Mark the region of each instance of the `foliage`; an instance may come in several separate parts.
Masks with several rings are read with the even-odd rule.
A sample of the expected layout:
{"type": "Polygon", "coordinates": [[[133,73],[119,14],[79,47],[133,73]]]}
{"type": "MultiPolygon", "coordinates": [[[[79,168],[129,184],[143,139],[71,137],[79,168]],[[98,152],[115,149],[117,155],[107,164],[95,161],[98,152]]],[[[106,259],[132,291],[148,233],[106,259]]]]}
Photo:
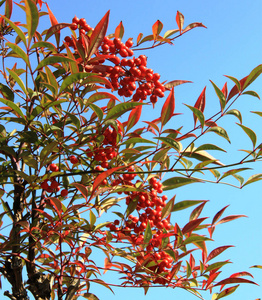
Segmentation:
{"type": "Polygon", "coordinates": [[[162,193],[185,185],[207,181],[206,173],[213,174],[216,184],[232,177],[238,180],[240,188],[262,179],[262,174],[256,174],[246,180],[238,174],[246,170],[243,164],[260,160],[262,151],[254,131],[242,124],[241,112],[232,107],[237,99],[244,94],[260,98],[256,92],[246,89],[262,73],[262,65],[257,67],[241,80],[227,76],[234,84],[229,92],[226,82],[222,89],[211,81],[218,98],[219,109],[215,115],[207,118],[204,113],[206,97],[204,88],[194,106],[186,105],[192,113],[192,129],[184,133],[182,125],[175,129],[166,127],[167,123],[176,118],[174,88],[188,81],[178,80],[162,82],[159,75],[147,66],[147,57],[143,54],[136,56],[136,51],[154,48],[166,44],[172,45],[174,40],[196,27],[206,27],[200,23],[194,23],[184,27],[184,16],[177,11],[176,20],[178,28],[162,33],[163,24],[158,20],[152,27],[152,35],[143,37],[141,32],[135,41],[131,37],[123,43],[124,27],[121,21],[114,33],[107,35],[109,11],[93,29],[84,19],[73,18],[72,23],[59,23],[49,7],[40,0],[26,0],[17,5],[11,0],[1,1],[6,13],[1,16],[1,38],[2,74],[0,120],[1,199],[2,209],[1,217],[0,272],[12,285],[12,292],[6,290],[5,295],[14,300],[28,299],[29,292],[37,299],[76,299],[80,296],[90,299],[98,299],[92,292],[92,283],[97,283],[111,290],[111,284],[103,281],[102,273],[107,271],[120,273],[119,286],[126,287],[139,286],[146,290],[157,285],[185,289],[203,300],[200,291],[221,288],[211,299],[219,299],[234,292],[239,284],[255,282],[241,277],[253,275],[247,272],[240,272],[219,280],[221,269],[231,261],[213,261],[231,245],[221,246],[208,253],[206,243],[210,240],[217,225],[243,216],[237,215],[222,217],[226,207],[222,208],[214,217],[210,225],[201,214],[207,200],[187,200],[175,202],[175,193],[171,199],[162,193]],[[211,150],[226,151],[213,144],[200,144],[200,138],[207,134],[216,134],[231,142],[226,130],[218,124],[225,115],[232,115],[239,119],[239,125],[250,139],[252,146],[241,161],[226,166],[210,154],[211,150]],[[193,207],[187,223],[182,227],[171,219],[172,213],[193,207]],[[153,109],[157,101],[163,103],[158,119],[141,120],[143,111],[153,109]],[[14,4],[26,14],[26,24],[10,21],[14,4]],[[104,254],[105,262],[103,267],[93,260],[93,253],[104,254]],[[50,18],[51,26],[40,32],[42,18],[50,18]],[[163,174],[170,174],[168,178],[162,182],[163,174]],[[108,221],[102,221],[106,211],[108,221]],[[70,29],[72,34],[62,38],[70,29]],[[222,175],[218,170],[227,168],[222,175]]]}

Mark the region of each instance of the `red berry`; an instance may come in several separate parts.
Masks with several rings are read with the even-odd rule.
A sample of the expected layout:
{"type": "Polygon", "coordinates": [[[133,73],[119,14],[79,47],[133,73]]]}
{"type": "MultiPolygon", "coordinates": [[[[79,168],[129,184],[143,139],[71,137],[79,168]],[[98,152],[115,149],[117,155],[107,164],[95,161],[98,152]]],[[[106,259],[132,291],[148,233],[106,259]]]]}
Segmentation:
{"type": "Polygon", "coordinates": [[[57,172],[59,169],[57,165],[53,163],[49,165],[49,167],[50,171],[55,172],[57,172]]]}
{"type": "Polygon", "coordinates": [[[65,189],[64,188],[61,192],[61,196],[64,197],[66,197],[68,195],[68,191],[65,189]]]}
{"type": "Polygon", "coordinates": [[[125,44],[128,48],[132,47],[133,45],[133,41],[130,39],[126,41],[125,44]]]}
{"type": "Polygon", "coordinates": [[[71,163],[73,164],[77,164],[79,161],[77,157],[72,155],[73,156],[69,156],[71,157],[69,158],[71,163]]]}
{"type": "Polygon", "coordinates": [[[75,23],[72,23],[70,27],[72,30],[76,30],[78,27],[79,26],[75,23]]]}
{"type": "Polygon", "coordinates": [[[80,19],[78,24],[82,27],[84,27],[87,23],[85,19],[83,18],[80,19]]]}
{"type": "Polygon", "coordinates": [[[79,18],[75,16],[72,20],[72,23],[74,23],[78,24],[79,22],[79,18]]]}

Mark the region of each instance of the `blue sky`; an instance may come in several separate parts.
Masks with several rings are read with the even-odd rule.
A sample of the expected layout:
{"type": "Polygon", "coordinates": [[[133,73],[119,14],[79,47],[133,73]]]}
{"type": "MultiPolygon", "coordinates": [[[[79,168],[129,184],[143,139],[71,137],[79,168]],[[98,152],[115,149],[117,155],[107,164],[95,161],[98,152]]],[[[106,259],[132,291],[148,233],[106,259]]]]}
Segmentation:
{"type": "MultiPolygon", "coordinates": [[[[173,124],[176,129],[180,123],[189,128],[192,124],[192,115],[185,109],[183,102],[193,106],[204,87],[207,86],[207,95],[206,114],[211,115],[219,106],[219,101],[213,90],[210,79],[221,88],[227,79],[222,75],[230,75],[240,79],[247,75],[251,70],[262,62],[262,46],[261,31],[262,4],[261,0],[246,1],[224,0],[217,1],[199,0],[174,1],[170,0],[164,1],[121,1],[117,0],[107,1],[56,0],[47,2],[59,22],[70,22],[74,15],[85,18],[88,24],[94,27],[107,11],[110,10],[110,21],[108,33],[112,33],[121,20],[125,28],[124,41],[130,37],[136,38],[139,33],[151,34],[151,28],[154,22],[159,19],[164,25],[163,33],[169,29],[176,29],[175,15],[178,9],[185,17],[185,25],[194,22],[202,22],[207,28],[196,28],[175,41],[175,46],[163,46],[145,53],[148,57],[148,66],[161,74],[161,79],[169,81],[176,79],[191,80],[193,83],[175,87],[176,111],[186,113],[178,119],[178,124],[173,124]]],[[[224,215],[237,214],[243,214],[249,216],[229,223],[223,224],[215,230],[214,241],[209,249],[224,245],[235,245],[222,255],[220,259],[230,259],[233,263],[224,268],[225,276],[240,271],[251,271],[260,287],[244,284],[238,288],[236,292],[227,298],[232,300],[241,299],[254,300],[262,296],[262,270],[248,268],[256,263],[262,265],[261,182],[258,182],[241,190],[224,185],[208,184],[195,184],[175,190],[177,202],[187,199],[198,200],[203,199],[210,200],[203,212],[203,216],[213,217],[215,213],[225,206],[230,204],[224,215]]],[[[120,299],[130,300],[134,298],[156,300],[160,298],[193,299],[198,299],[184,291],[161,288],[152,288],[145,297],[142,289],[133,288],[115,289],[115,295],[100,286],[94,286],[91,292],[95,293],[101,299],[113,300],[120,299]]],[[[228,150],[227,154],[220,155],[222,160],[227,163],[235,161],[244,155],[236,149],[251,149],[250,141],[236,124],[237,120],[232,117],[228,117],[222,125],[227,129],[231,139],[231,145],[227,144],[223,139],[213,135],[208,136],[208,141],[228,150]]],[[[242,111],[243,124],[258,131],[258,142],[262,142],[262,134],[255,128],[261,128],[262,122],[261,118],[250,113],[250,111],[261,111],[261,103],[257,98],[242,96],[234,107],[242,111]]],[[[262,96],[262,78],[250,87],[262,96]]],[[[246,175],[262,172],[262,162],[253,165],[254,170],[246,175]]],[[[190,211],[176,215],[182,222],[187,220],[190,211]]],[[[159,116],[160,105],[155,107],[155,117],[159,116]]],[[[211,295],[207,293],[204,300],[211,300],[211,295]]],[[[227,80],[230,88],[233,85],[227,80]]],[[[110,280],[109,274],[105,279],[110,280]]]]}

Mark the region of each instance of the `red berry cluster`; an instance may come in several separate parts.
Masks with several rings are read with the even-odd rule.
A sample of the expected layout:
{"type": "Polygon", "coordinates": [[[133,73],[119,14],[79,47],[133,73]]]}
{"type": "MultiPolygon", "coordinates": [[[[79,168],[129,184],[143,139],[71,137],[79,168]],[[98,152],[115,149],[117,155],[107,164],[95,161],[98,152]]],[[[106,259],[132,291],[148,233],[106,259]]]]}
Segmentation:
{"type": "MultiPolygon", "coordinates": [[[[60,191],[60,187],[58,182],[56,181],[55,177],[53,177],[49,180],[50,179],[45,179],[41,184],[41,188],[47,192],[47,193],[51,193],[55,192],[55,193],[60,191]],[[50,185],[49,183],[50,181],[50,185]]],[[[59,171],[59,167],[55,164],[53,163],[49,165],[47,169],[52,172],[57,172],[59,171]]],[[[68,195],[68,191],[66,189],[62,189],[64,190],[61,190],[60,194],[62,197],[66,197],[68,195]]]]}
{"type": "Polygon", "coordinates": [[[117,156],[116,146],[117,144],[117,137],[118,133],[121,133],[121,129],[119,125],[118,128],[118,132],[114,127],[112,128],[108,127],[103,131],[99,133],[97,130],[97,135],[103,135],[104,138],[102,143],[98,146],[97,147],[96,140],[96,136],[93,137],[94,142],[94,146],[93,149],[88,148],[86,151],[86,154],[89,158],[94,160],[102,166],[100,167],[107,168],[109,167],[108,161],[112,160],[113,158],[117,156]]]}
{"type": "MultiPolygon", "coordinates": [[[[75,31],[75,30],[79,29],[79,40],[81,43],[82,39],[82,35],[86,35],[92,29],[87,23],[85,19],[83,18],[80,19],[75,16],[72,20],[72,24],[71,24],[70,28],[75,31]]],[[[75,48],[75,46],[74,42],[72,38],[68,36],[65,37],[65,42],[70,46],[74,48],[75,48]]]]}
{"type": "MultiPolygon", "coordinates": [[[[171,279],[169,274],[162,274],[172,268],[173,259],[163,250],[168,249],[172,249],[172,245],[168,241],[164,246],[162,242],[164,237],[168,239],[168,235],[166,233],[171,229],[171,225],[167,218],[163,219],[162,214],[163,209],[166,205],[167,195],[159,196],[163,191],[161,182],[156,177],[152,177],[149,181],[149,188],[148,192],[142,191],[127,192],[126,203],[128,205],[133,201],[137,201],[136,209],[138,216],[129,215],[129,217],[120,226],[120,221],[117,220],[107,225],[111,232],[117,232],[116,238],[119,239],[122,235],[122,239],[127,238],[133,243],[131,244],[138,246],[144,243],[144,238],[143,234],[149,222],[152,232],[155,232],[146,247],[145,251],[140,251],[140,254],[137,258],[139,264],[145,266],[149,265],[148,269],[157,274],[161,274],[161,277],[156,276],[151,280],[155,283],[164,284],[171,279]]],[[[132,166],[127,169],[128,173],[124,174],[112,182],[112,186],[127,185],[133,185],[131,181],[136,177],[135,169],[132,166]]]]}
{"type": "Polygon", "coordinates": [[[119,96],[129,97],[133,96],[133,101],[146,100],[149,95],[151,103],[156,103],[158,97],[164,97],[164,93],[165,89],[164,85],[159,82],[160,76],[158,73],[154,73],[152,69],[147,68],[147,58],[144,54],[136,58],[135,57],[128,59],[126,57],[133,56],[133,52],[130,48],[133,44],[131,38],[124,43],[118,38],[111,40],[107,37],[105,37],[101,46],[102,50],[100,54],[106,55],[110,55],[109,59],[115,66],[107,67],[107,72],[113,86],[118,92],[119,96]],[[117,55],[118,53],[122,58],[121,60],[117,55]]]}
{"type": "MultiPolygon", "coordinates": [[[[109,78],[114,89],[118,92],[119,96],[132,97],[133,101],[145,101],[149,95],[150,97],[150,102],[154,104],[157,102],[158,98],[164,97],[165,88],[163,84],[159,81],[160,75],[149,68],[147,68],[147,58],[144,54],[136,58],[132,49],[133,43],[132,39],[129,39],[124,43],[118,38],[111,39],[105,36],[100,47],[100,51],[96,53],[96,57],[91,58],[83,67],[86,72],[94,72],[100,74],[98,75],[109,77],[109,78]],[[105,60],[109,61],[114,65],[104,65],[105,60]]],[[[83,40],[83,36],[88,37],[88,32],[93,29],[87,24],[85,19],[74,17],[72,20],[71,29],[75,30],[79,29],[79,41],[85,49],[86,47],[85,43],[83,40]]],[[[77,52],[77,49],[74,38],[68,36],[64,38],[68,46],[73,47],[77,52]]],[[[85,63],[82,60],[81,63],[85,63]]]]}

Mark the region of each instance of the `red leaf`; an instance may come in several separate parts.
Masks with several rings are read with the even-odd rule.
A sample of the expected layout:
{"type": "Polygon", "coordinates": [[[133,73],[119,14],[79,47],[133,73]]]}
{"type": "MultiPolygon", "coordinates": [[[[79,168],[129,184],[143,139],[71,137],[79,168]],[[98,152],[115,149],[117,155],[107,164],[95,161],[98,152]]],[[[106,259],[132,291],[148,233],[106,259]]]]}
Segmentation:
{"type": "Polygon", "coordinates": [[[227,98],[228,92],[227,86],[227,82],[226,82],[223,87],[222,90],[221,90],[225,97],[226,98],[227,98]]]}
{"type": "Polygon", "coordinates": [[[192,230],[196,228],[207,218],[202,218],[194,220],[193,220],[189,222],[183,227],[182,232],[184,234],[188,233],[189,232],[194,231],[192,230]]]}
{"type": "Polygon", "coordinates": [[[83,185],[79,183],[73,182],[75,183],[72,183],[73,186],[78,189],[83,196],[84,196],[85,200],[87,200],[88,195],[88,191],[86,187],[86,186],[83,185]]]}
{"type": "MultiPolygon", "coordinates": [[[[231,90],[226,101],[228,102],[229,100],[240,92],[238,89],[239,88],[235,85],[231,90]]],[[[247,76],[243,78],[239,81],[240,83],[241,91],[242,89],[242,88],[248,76],[247,76]]]]}
{"type": "Polygon", "coordinates": [[[207,290],[212,283],[218,276],[221,272],[221,271],[217,272],[216,272],[210,275],[206,283],[206,288],[207,290]]]}
{"type": "Polygon", "coordinates": [[[131,129],[139,120],[141,115],[142,109],[142,105],[138,105],[140,106],[136,106],[134,109],[133,108],[129,116],[127,124],[127,128],[126,131],[130,131],[128,130],[131,129]]]}
{"type": "Polygon", "coordinates": [[[126,168],[126,166],[118,166],[120,167],[115,167],[104,172],[103,172],[97,176],[93,184],[93,187],[92,192],[90,197],[90,201],[91,200],[96,190],[104,179],[105,179],[116,171],[120,170],[121,169],[126,168]]]}
{"type": "Polygon", "coordinates": [[[122,20],[119,25],[116,27],[115,32],[115,38],[119,38],[121,40],[124,34],[124,28],[122,22],[122,20]]]}
{"type": "Polygon", "coordinates": [[[6,0],[5,7],[5,16],[9,19],[10,19],[12,12],[13,4],[13,0],[6,0]]]}
{"type": "Polygon", "coordinates": [[[248,217],[245,215],[232,215],[228,216],[222,219],[218,222],[217,221],[216,225],[231,221],[242,217],[248,217]]]}
{"type": "Polygon", "coordinates": [[[223,285],[223,286],[227,284],[242,283],[248,283],[258,285],[258,284],[252,281],[246,279],[240,278],[228,278],[226,279],[225,279],[221,281],[214,285],[215,286],[223,285]]]}
{"type": "Polygon", "coordinates": [[[163,25],[161,21],[157,20],[153,25],[152,27],[153,37],[155,41],[158,37],[161,31],[162,31],[163,25]]]}
{"type": "Polygon", "coordinates": [[[101,44],[106,34],[107,29],[108,25],[109,17],[109,12],[111,11],[108,11],[98,24],[96,26],[94,30],[91,35],[90,40],[90,45],[88,54],[88,58],[90,58],[97,50],[101,44]]]}
{"type": "Polygon", "coordinates": [[[214,217],[212,221],[212,225],[214,225],[221,216],[225,210],[229,205],[227,205],[227,206],[220,210],[214,217]]]}
{"type": "Polygon", "coordinates": [[[165,102],[162,108],[161,115],[161,119],[162,127],[170,120],[173,114],[175,107],[175,100],[174,93],[174,89],[173,87],[165,102]]]}
{"type": "Polygon", "coordinates": [[[235,247],[230,245],[228,246],[222,246],[215,249],[211,251],[207,258],[206,262],[207,262],[217,256],[230,247],[235,247]]]}
{"type": "MultiPolygon", "coordinates": [[[[205,108],[206,99],[205,95],[206,87],[205,87],[198,98],[194,106],[194,107],[198,109],[203,113],[205,108]]],[[[197,119],[195,115],[194,116],[194,126],[196,126],[197,119]]]]}
{"type": "MultiPolygon", "coordinates": [[[[49,8],[48,4],[46,2],[46,5],[47,7],[50,20],[52,26],[54,26],[58,24],[58,22],[56,18],[52,12],[49,8]]],[[[60,31],[59,31],[55,33],[56,43],[57,41],[57,46],[59,46],[60,38],[60,31]]]]}
{"type": "Polygon", "coordinates": [[[176,21],[181,35],[182,31],[184,22],[184,18],[183,14],[178,11],[177,12],[176,17],[176,21]]]}
{"type": "Polygon", "coordinates": [[[166,89],[167,88],[168,89],[172,87],[175,87],[182,84],[187,83],[192,83],[192,81],[182,80],[172,80],[174,81],[169,82],[164,85],[166,89]]]}
{"type": "Polygon", "coordinates": [[[46,200],[49,202],[49,205],[52,205],[57,213],[59,217],[60,217],[62,210],[62,205],[60,200],[54,197],[51,197],[46,200]]]}

